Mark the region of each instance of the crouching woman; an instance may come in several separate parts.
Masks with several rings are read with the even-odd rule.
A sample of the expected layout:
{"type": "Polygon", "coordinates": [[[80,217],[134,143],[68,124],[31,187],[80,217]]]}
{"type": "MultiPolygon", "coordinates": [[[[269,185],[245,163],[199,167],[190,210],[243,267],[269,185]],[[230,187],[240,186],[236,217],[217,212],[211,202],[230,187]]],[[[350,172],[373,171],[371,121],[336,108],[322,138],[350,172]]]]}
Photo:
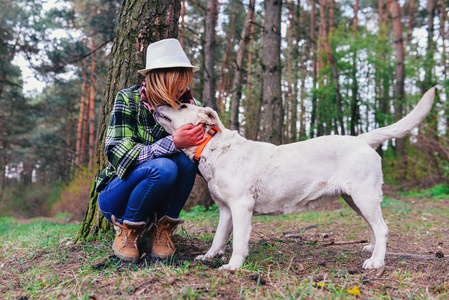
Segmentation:
{"type": "Polygon", "coordinates": [[[201,125],[186,125],[170,136],[154,119],[152,114],[157,105],[169,105],[176,108],[182,103],[201,104],[192,98],[188,88],[193,78],[193,72],[200,68],[191,65],[178,40],[174,39],[165,39],[148,46],[146,57],[146,68],[138,72],[146,77],[142,84],[121,91],[117,94],[108,125],[105,142],[105,151],[109,164],[99,177],[97,185],[99,207],[104,216],[112,223],[116,231],[116,235],[113,245],[114,254],[123,260],[137,262],[139,258],[138,241],[149,220],[156,215],[150,234],[150,245],[153,256],[162,258],[173,255],[175,249],[172,239],[173,232],[182,221],[177,219],[193,187],[197,168],[180,149],[200,144],[204,139],[204,131],[201,125]]]}

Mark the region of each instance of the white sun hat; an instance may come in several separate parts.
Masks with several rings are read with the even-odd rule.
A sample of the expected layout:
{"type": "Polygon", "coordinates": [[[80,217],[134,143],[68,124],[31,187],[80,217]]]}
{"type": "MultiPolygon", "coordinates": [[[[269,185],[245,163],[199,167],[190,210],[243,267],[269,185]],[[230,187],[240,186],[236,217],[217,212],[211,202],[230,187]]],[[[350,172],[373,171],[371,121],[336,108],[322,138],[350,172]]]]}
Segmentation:
{"type": "Polygon", "coordinates": [[[145,76],[150,70],[164,68],[182,67],[191,68],[194,72],[199,70],[199,67],[192,65],[186,55],[182,48],[180,42],[176,39],[171,38],[167,39],[164,39],[153,43],[148,46],[146,56],[146,68],[137,72],[145,76]]]}

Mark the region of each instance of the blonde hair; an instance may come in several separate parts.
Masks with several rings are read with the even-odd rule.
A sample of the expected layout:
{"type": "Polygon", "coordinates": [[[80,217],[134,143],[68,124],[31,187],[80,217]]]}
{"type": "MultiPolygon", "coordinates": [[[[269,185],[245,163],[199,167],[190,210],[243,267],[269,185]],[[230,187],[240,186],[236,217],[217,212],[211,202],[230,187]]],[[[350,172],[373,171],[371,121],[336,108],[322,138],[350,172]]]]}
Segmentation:
{"type": "Polygon", "coordinates": [[[172,107],[177,109],[179,105],[178,99],[174,97],[182,90],[183,90],[189,86],[193,79],[193,72],[191,68],[186,68],[181,67],[177,68],[166,68],[150,70],[146,76],[146,93],[148,102],[152,108],[156,108],[159,105],[169,105],[172,107]]]}

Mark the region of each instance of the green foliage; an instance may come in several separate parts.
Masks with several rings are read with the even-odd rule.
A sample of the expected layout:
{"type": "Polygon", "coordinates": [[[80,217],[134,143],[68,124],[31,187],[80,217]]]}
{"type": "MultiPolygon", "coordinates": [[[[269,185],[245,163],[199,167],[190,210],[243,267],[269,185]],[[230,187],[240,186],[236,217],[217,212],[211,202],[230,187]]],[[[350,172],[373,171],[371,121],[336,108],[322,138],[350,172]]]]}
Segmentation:
{"type": "Polygon", "coordinates": [[[94,176],[94,173],[88,168],[83,168],[79,170],[70,182],[61,189],[60,197],[56,203],[54,203],[51,210],[53,215],[59,215],[60,217],[64,216],[66,220],[75,220],[82,221],[83,217],[84,217],[89,200],[89,196],[94,176]]]}
{"type": "Polygon", "coordinates": [[[449,199],[449,184],[441,184],[433,187],[429,189],[418,191],[405,192],[401,194],[402,196],[407,197],[432,198],[431,199],[437,200],[444,199],[449,199]]]}
{"type": "Polygon", "coordinates": [[[11,216],[23,218],[24,217],[50,216],[51,212],[51,206],[58,201],[62,186],[62,182],[54,182],[46,185],[36,183],[24,186],[22,185],[12,185],[5,188],[3,192],[3,200],[0,206],[0,217],[11,216]]]}

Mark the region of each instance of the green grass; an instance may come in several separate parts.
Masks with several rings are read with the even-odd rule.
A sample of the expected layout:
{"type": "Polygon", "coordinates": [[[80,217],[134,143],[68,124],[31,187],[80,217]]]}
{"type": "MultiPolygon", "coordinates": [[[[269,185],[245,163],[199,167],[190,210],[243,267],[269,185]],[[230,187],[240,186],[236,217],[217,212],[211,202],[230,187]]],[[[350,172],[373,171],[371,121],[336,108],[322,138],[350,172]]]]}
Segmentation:
{"type": "Polygon", "coordinates": [[[402,193],[401,196],[405,197],[409,197],[424,198],[436,200],[447,199],[449,199],[449,185],[447,184],[440,184],[426,190],[422,190],[406,192],[402,193]]]}
{"type": "MultiPolygon", "coordinates": [[[[370,238],[368,225],[340,199],[341,208],[330,211],[308,211],[303,213],[277,217],[259,216],[253,218],[253,230],[249,254],[242,268],[237,272],[223,272],[204,264],[188,260],[176,266],[169,261],[138,265],[126,264],[111,258],[112,232],[95,241],[72,244],[80,225],[59,223],[37,218],[23,223],[13,218],[0,218],[0,294],[6,299],[25,297],[32,299],[89,299],[93,298],[118,299],[208,299],[212,298],[273,299],[355,299],[358,290],[361,298],[376,299],[419,299],[448,298],[449,266],[445,260],[413,261],[403,257],[389,257],[385,271],[380,280],[371,280],[375,274],[361,269],[361,264],[369,255],[360,251],[364,244],[359,242],[370,238]],[[297,230],[301,238],[281,239],[283,233],[297,230]],[[298,230],[311,225],[317,225],[304,230],[298,230]],[[344,244],[334,246],[329,241],[344,244]]],[[[385,218],[390,228],[389,251],[417,253],[442,250],[447,254],[447,218],[449,211],[446,200],[430,201],[425,197],[411,196],[386,197],[382,204],[385,218]]],[[[210,246],[218,219],[218,207],[208,209],[196,207],[187,212],[183,211],[181,215],[186,221],[177,233],[184,239],[210,246]]],[[[229,261],[232,239],[223,258],[216,259],[222,264],[229,261]]],[[[436,191],[426,193],[443,194],[436,191]]]]}

